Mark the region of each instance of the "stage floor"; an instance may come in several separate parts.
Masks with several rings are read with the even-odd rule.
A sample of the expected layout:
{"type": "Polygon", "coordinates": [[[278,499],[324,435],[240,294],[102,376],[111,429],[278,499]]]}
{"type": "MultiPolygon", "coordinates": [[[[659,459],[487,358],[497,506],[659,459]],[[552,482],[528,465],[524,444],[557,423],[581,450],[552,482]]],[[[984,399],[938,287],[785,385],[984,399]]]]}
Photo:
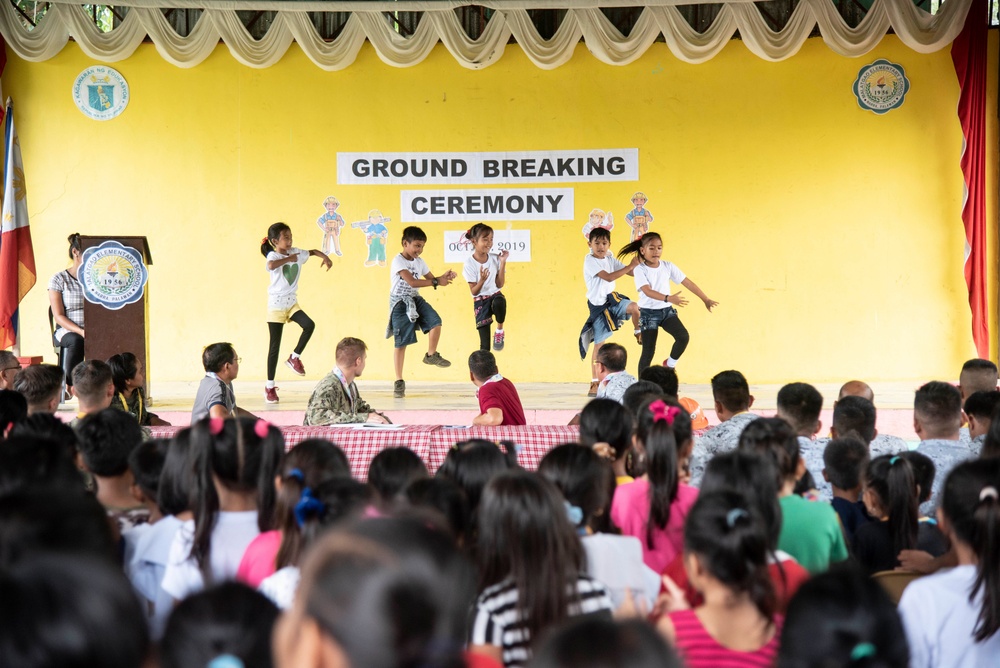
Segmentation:
{"type": "MultiPolygon", "coordinates": [[[[392,398],[392,382],[361,380],[358,385],[363,398],[376,409],[388,414],[393,421],[402,424],[435,424],[456,425],[469,424],[479,410],[472,383],[446,383],[423,381],[407,381],[407,397],[400,399],[392,398]]],[[[526,383],[517,385],[529,424],[564,424],[587,403],[588,383],[526,383]]],[[[239,406],[280,425],[300,425],[311,393],[318,381],[306,380],[283,381],[278,384],[281,401],[277,404],[265,404],[263,396],[263,382],[236,380],[234,386],[239,406]]],[[[912,424],[912,396],[919,383],[912,382],[873,384],[878,412],[878,428],[881,433],[891,433],[908,440],[916,440],[912,424]]],[[[198,382],[158,382],[153,385],[149,409],[175,425],[187,424],[198,382]]],[[[773,415],[780,384],[752,385],[751,392],[755,398],[753,410],[764,415],[773,415]]],[[[699,402],[712,424],[716,424],[710,386],[681,384],[680,393],[699,402]]],[[[831,407],[842,383],[815,384],[825,399],[822,434],[826,434],[831,420],[831,407]]],[[[72,413],[76,406],[74,401],[60,407],[61,412],[72,413]]]]}

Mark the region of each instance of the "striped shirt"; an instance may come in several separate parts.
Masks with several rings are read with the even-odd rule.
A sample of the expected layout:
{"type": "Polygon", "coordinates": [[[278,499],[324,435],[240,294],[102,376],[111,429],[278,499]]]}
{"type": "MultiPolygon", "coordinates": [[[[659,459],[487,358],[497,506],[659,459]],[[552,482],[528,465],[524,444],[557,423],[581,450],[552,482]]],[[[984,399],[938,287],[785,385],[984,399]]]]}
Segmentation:
{"type": "MultiPolygon", "coordinates": [[[[82,286],[79,281],[70,274],[67,269],[54,275],[49,281],[48,290],[60,292],[66,317],[80,327],[84,328],[84,299],[82,286]]],[[[54,334],[56,341],[61,341],[63,336],[68,330],[58,325],[54,334]]]]}
{"type": "Polygon", "coordinates": [[[776,617],[774,634],[768,642],[757,650],[748,652],[729,649],[721,644],[705,629],[694,610],[684,610],[668,614],[675,630],[675,646],[688,668],[770,668],[775,664],[780,642],[780,635],[783,619],[780,615],[776,617]]]}
{"type": "MultiPolygon", "coordinates": [[[[517,608],[518,592],[515,584],[509,579],[485,589],[478,597],[474,607],[470,636],[470,645],[492,645],[501,648],[503,665],[507,668],[525,665],[531,658],[531,639],[529,630],[517,608]]],[[[580,576],[575,584],[575,593],[580,602],[570,603],[569,617],[592,614],[600,614],[609,618],[613,609],[609,593],[603,584],[587,576],[580,576]]]]}

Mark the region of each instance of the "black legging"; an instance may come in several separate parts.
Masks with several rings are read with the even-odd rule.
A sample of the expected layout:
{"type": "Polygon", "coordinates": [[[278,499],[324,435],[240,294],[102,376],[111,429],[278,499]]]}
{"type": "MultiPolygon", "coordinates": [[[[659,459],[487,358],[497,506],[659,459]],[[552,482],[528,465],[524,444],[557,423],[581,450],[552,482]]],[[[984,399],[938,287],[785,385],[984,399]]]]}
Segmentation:
{"type": "MultiPolygon", "coordinates": [[[[284,323],[268,322],[269,335],[269,345],[267,365],[267,380],[274,381],[279,355],[279,351],[284,323]]],[[[305,312],[300,310],[289,318],[303,329],[294,351],[297,355],[301,355],[315,329],[315,323],[305,312]]]]}
{"type": "MultiPolygon", "coordinates": [[[[491,300],[491,310],[498,324],[505,322],[506,316],[506,299],[502,294],[498,294],[491,300]]],[[[486,351],[490,351],[490,340],[491,326],[488,324],[481,327],[477,328],[480,340],[480,350],[486,351]]]]}
{"type": "MultiPolygon", "coordinates": [[[[676,315],[663,320],[660,326],[675,339],[669,355],[677,361],[689,343],[689,333],[676,315]]],[[[638,370],[639,374],[651,365],[655,350],[658,334],[658,329],[642,330],[642,351],[639,362],[638,370]]]]}
{"type": "Polygon", "coordinates": [[[75,367],[84,360],[84,337],[76,333],[66,331],[60,341],[56,342],[63,350],[62,359],[62,366],[66,379],[66,384],[69,388],[73,386],[72,372],[75,367]]]}

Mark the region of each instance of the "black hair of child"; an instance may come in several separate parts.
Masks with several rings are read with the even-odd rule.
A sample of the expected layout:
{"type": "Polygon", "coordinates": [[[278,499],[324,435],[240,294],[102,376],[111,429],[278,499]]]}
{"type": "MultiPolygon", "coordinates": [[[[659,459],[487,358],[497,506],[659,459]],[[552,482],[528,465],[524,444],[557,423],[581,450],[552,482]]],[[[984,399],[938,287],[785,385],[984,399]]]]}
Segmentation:
{"type": "Polygon", "coordinates": [[[146,497],[158,503],[160,479],[170,442],[169,439],[156,438],[142,442],[131,451],[128,460],[128,465],[133,475],[136,485],[146,497]]]}
{"type": "Polygon", "coordinates": [[[8,435],[8,440],[17,437],[22,438],[50,440],[60,444],[71,458],[76,458],[79,442],[75,430],[53,414],[43,413],[36,413],[15,424],[8,435]]]}
{"type": "Polygon", "coordinates": [[[158,488],[157,503],[164,516],[177,515],[192,509],[191,499],[192,491],[196,486],[194,469],[195,459],[191,449],[191,428],[185,428],[177,432],[171,440],[165,456],[158,488]]]}
{"type": "Polygon", "coordinates": [[[0,495],[23,489],[33,489],[43,487],[50,487],[84,492],[84,481],[74,462],[72,453],[64,446],[50,439],[20,436],[12,436],[2,442],[0,449],[0,495]]]}
{"type": "Polygon", "coordinates": [[[784,486],[785,481],[796,478],[800,457],[798,438],[793,428],[785,420],[775,417],[768,418],[762,417],[754,420],[745,427],[739,438],[739,449],[753,451],[768,456],[774,465],[779,489],[784,486]]]}
{"type": "Polygon", "coordinates": [[[6,432],[9,428],[27,417],[28,407],[26,398],[20,393],[13,390],[0,390],[0,432],[6,432]]]}
{"type": "Polygon", "coordinates": [[[149,663],[150,642],[145,615],[129,583],[119,568],[108,562],[82,554],[34,555],[9,569],[0,569],[0,665],[22,668],[42,668],[84,666],[107,668],[135,668],[149,663]]]}
{"type": "Polygon", "coordinates": [[[646,232],[641,238],[631,242],[620,249],[617,255],[618,259],[626,264],[631,261],[631,256],[638,255],[641,260],[645,260],[642,250],[644,247],[654,241],[660,241],[662,244],[662,237],[656,232],[646,232]]]}
{"type": "Polygon", "coordinates": [[[824,468],[828,481],[832,486],[842,490],[851,490],[857,488],[861,485],[861,477],[869,459],[869,451],[867,445],[858,439],[851,437],[831,439],[825,447],[823,454],[824,468]]]}
{"type": "Polygon", "coordinates": [[[160,646],[160,668],[186,668],[194,666],[209,666],[213,660],[224,655],[231,655],[240,660],[245,668],[269,668],[273,665],[271,646],[272,629],[280,613],[275,604],[262,594],[241,583],[227,582],[189,596],[179,603],[170,614],[160,646]]]}
{"type": "Polygon", "coordinates": [[[642,370],[639,374],[639,380],[653,382],[661,388],[663,394],[670,397],[677,398],[679,393],[679,378],[674,368],[658,365],[654,365],[642,370]]]}
{"type": "Polygon", "coordinates": [[[825,573],[814,576],[803,584],[790,601],[781,635],[777,668],[823,668],[830,666],[865,668],[908,668],[910,656],[906,635],[896,607],[879,584],[867,576],[853,563],[836,564],[825,573]]]}
{"type": "Polygon", "coordinates": [[[1000,404],[1000,391],[995,390],[993,391],[978,391],[971,394],[966,400],[964,406],[964,411],[967,416],[974,416],[978,419],[983,420],[989,420],[1000,404]]]}
{"type": "Polygon", "coordinates": [[[974,633],[975,641],[982,642],[993,637],[1000,628],[1000,569],[996,568],[1000,560],[1000,500],[997,493],[1000,488],[1000,459],[992,458],[964,462],[955,467],[947,477],[942,494],[941,509],[957,539],[971,547],[977,558],[977,576],[969,595],[970,602],[982,595],[982,604],[974,633]]]}
{"type": "Polygon", "coordinates": [[[108,408],[85,417],[78,424],[79,451],[86,467],[94,476],[105,477],[120,476],[128,470],[129,454],[143,441],[143,433],[135,418],[128,413],[117,409],[108,408]]]}
{"type": "Polygon", "coordinates": [[[604,239],[610,242],[611,236],[609,229],[602,227],[595,227],[589,232],[588,239],[589,243],[593,243],[595,240],[604,239]]]}
{"type": "Polygon", "coordinates": [[[438,513],[444,518],[454,537],[457,544],[465,544],[470,533],[471,521],[468,500],[462,487],[455,481],[445,477],[415,479],[405,490],[405,496],[412,507],[420,509],[429,509],[438,513]]]}
{"type": "Polygon", "coordinates": [[[402,243],[408,243],[418,241],[426,242],[427,238],[426,234],[421,228],[414,226],[406,226],[402,232],[402,243]]]}
{"type": "Polygon", "coordinates": [[[655,530],[664,530],[669,522],[671,505],[676,498],[678,490],[678,465],[681,447],[692,438],[691,420],[688,412],[671,400],[656,399],[645,403],[639,410],[636,426],[636,437],[645,452],[645,472],[648,478],[650,491],[650,510],[646,531],[646,542],[649,548],[653,547],[655,530]],[[651,407],[658,402],[664,402],[668,408],[678,409],[671,420],[656,415],[651,407]]]}
{"type": "Polygon", "coordinates": [[[615,461],[619,460],[625,456],[631,448],[631,439],[634,422],[633,413],[629,412],[623,405],[614,400],[603,398],[596,398],[589,402],[580,413],[579,436],[581,445],[591,448],[597,443],[606,443],[613,449],[615,461]]]}
{"type": "Polygon", "coordinates": [[[378,495],[381,502],[386,505],[391,504],[403,491],[414,480],[428,476],[426,465],[415,452],[405,447],[385,448],[373,458],[370,464],[367,477],[368,483],[378,495]]]}
{"type": "Polygon", "coordinates": [[[726,370],[715,375],[711,380],[711,385],[714,401],[718,402],[728,411],[732,413],[738,413],[749,409],[750,403],[749,385],[743,374],[736,370],[726,370]]]}
{"type": "Polygon", "coordinates": [[[893,455],[884,455],[871,460],[865,471],[865,485],[867,492],[875,494],[882,513],[888,516],[889,533],[892,538],[894,553],[898,554],[903,550],[913,549],[917,544],[919,524],[919,509],[917,485],[910,463],[904,458],[893,455]]]}
{"type": "Polygon", "coordinates": [[[286,231],[291,232],[290,227],[285,223],[281,222],[277,222],[268,227],[266,238],[261,243],[260,249],[263,256],[267,257],[269,253],[274,252],[274,243],[279,239],[281,234],[286,231]]]}
{"type": "Polygon", "coordinates": [[[588,528],[598,533],[610,533],[613,529],[610,520],[611,502],[616,485],[614,472],[609,462],[600,456],[591,448],[572,443],[558,446],[546,453],[539,464],[538,473],[555,485],[568,503],[582,510],[582,517],[577,527],[577,531],[588,528]]]}
{"type": "Polygon", "coordinates": [[[497,443],[480,439],[473,439],[465,441],[461,441],[452,446],[435,476],[452,479],[462,487],[466,494],[473,523],[475,525],[479,505],[484,487],[494,476],[504,471],[518,468],[516,451],[514,445],[508,442],[497,443]]]}
{"type": "Polygon", "coordinates": [[[536,652],[530,664],[530,668],[681,668],[683,664],[661,635],[648,623],[643,620],[616,620],[587,617],[572,620],[547,636],[536,652]]]}
{"type": "Polygon", "coordinates": [[[777,476],[773,461],[765,455],[757,452],[739,449],[714,456],[706,466],[699,493],[730,491],[743,495],[751,506],[757,509],[765,523],[768,534],[770,551],[777,550],[782,524],[782,517],[778,494],[777,476]]]}
{"type": "Polygon", "coordinates": [[[107,363],[111,369],[112,373],[112,377],[116,392],[121,393],[125,391],[127,381],[135,377],[138,370],[138,358],[132,353],[127,352],[114,355],[107,360],[107,363]]]}
{"type": "Polygon", "coordinates": [[[934,481],[936,476],[936,466],[931,458],[924,454],[916,451],[905,451],[897,455],[909,462],[912,468],[914,477],[919,490],[919,495],[918,502],[921,504],[930,500],[934,481]]]}
{"type": "Polygon", "coordinates": [[[483,223],[474,223],[465,234],[465,238],[471,241],[475,241],[494,232],[493,228],[483,223]]]}
{"type": "Polygon", "coordinates": [[[839,437],[844,437],[853,432],[868,445],[876,437],[876,409],[873,403],[864,397],[854,396],[847,396],[838,400],[833,410],[832,425],[836,430],[839,437]]]}
{"type": "Polygon", "coordinates": [[[666,398],[664,395],[660,386],[650,381],[640,380],[627,388],[624,393],[622,399],[622,404],[633,417],[637,417],[641,406],[648,401],[658,398],[666,398]]]}
{"type": "Polygon", "coordinates": [[[298,517],[302,524],[293,530],[302,535],[299,545],[300,554],[291,565],[299,565],[301,557],[326,529],[341,521],[358,514],[371,502],[372,492],[370,487],[349,477],[340,476],[326,480],[310,490],[311,498],[318,503],[309,504],[301,510],[298,517]]]}

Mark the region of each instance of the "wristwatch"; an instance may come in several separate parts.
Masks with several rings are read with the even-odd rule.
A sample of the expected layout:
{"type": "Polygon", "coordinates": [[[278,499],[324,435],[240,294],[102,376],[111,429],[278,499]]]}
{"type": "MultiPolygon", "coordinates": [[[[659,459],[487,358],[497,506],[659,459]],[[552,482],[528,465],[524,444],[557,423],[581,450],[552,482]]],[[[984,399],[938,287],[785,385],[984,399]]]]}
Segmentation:
{"type": "Polygon", "coordinates": [[[433,289],[436,290],[439,284],[439,278],[435,277],[431,279],[433,289]]]}

